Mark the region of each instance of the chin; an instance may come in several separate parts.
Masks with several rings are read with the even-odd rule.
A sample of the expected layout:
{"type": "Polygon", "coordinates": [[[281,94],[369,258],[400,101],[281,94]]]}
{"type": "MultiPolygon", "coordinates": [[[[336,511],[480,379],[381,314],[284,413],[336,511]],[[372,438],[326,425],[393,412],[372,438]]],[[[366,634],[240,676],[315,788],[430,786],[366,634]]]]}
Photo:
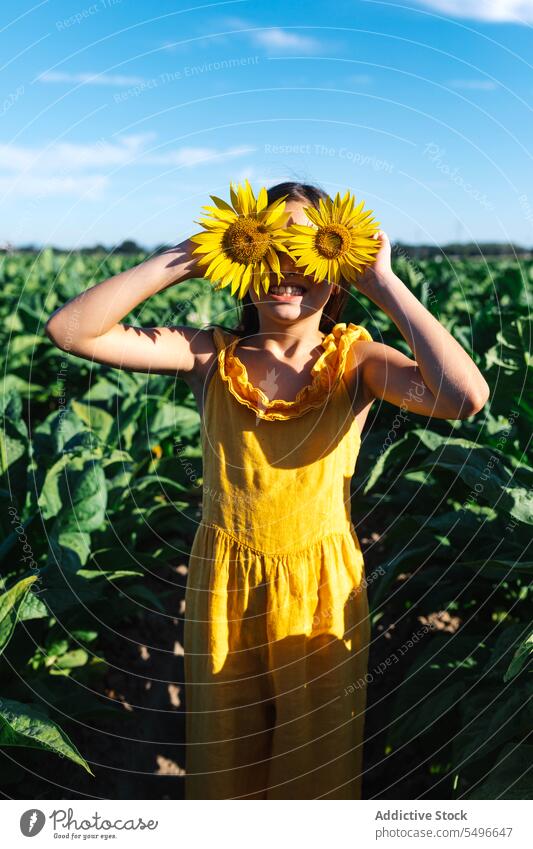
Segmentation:
{"type": "Polygon", "coordinates": [[[292,304],[268,303],[263,305],[263,309],[268,309],[269,313],[274,314],[279,318],[290,320],[293,320],[301,317],[304,311],[300,304],[292,304]]]}

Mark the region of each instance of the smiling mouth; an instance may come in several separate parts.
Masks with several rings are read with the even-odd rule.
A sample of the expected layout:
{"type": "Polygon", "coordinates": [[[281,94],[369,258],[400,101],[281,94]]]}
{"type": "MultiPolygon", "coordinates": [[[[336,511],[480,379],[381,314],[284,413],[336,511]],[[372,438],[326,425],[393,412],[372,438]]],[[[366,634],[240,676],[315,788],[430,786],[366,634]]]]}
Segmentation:
{"type": "Polygon", "coordinates": [[[285,298],[302,297],[307,291],[305,287],[295,284],[285,283],[280,285],[271,285],[269,288],[269,295],[278,298],[282,297],[285,298]]]}
{"type": "Polygon", "coordinates": [[[276,296],[296,297],[305,295],[307,291],[307,286],[301,284],[301,275],[297,273],[288,272],[283,275],[283,279],[279,284],[271,284],[269,288],[269,294],[276,296]]]}

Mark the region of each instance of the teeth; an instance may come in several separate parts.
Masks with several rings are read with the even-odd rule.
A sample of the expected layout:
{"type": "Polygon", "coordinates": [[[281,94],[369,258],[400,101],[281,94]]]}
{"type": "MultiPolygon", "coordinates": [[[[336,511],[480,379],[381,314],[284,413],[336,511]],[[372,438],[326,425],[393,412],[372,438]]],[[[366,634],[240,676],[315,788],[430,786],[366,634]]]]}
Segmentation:
{"type": "Polygon", "coordinates": [[[304,287],[286,285],[271,287],[272,292],[276,294],[302,295],[306,291],[302,288],[304,287]]]}

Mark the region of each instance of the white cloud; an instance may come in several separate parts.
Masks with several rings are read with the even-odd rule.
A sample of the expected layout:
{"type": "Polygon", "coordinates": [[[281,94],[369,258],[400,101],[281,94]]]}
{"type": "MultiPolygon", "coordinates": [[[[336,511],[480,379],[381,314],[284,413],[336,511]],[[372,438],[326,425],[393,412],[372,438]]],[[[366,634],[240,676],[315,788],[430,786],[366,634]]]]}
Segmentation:
{"type": "Polygon", "coordinates": [[[49,146],[35,147],[28,147],[13,145],[0,145],[0,170],[19,171],[30,171],[35,168],[42,172],[61,172],[82,171],[86,169],[119,166],[135,160],[150,139],[154,139],[154,133],[122,136],[116,143],[100,140],[87,144],[64,142],[53,143],[49,146]]]}
{"type": "Polygon", "coordinates": [[[322,45],[319,40],[299,33],[293,30],[284,29],[279,27],[261,28],[255,22],[235,16],[227,16],[222,19],[221,24],[231,30],[233,35],[242,35],[257,45],[264,47],[270,50],[300,50],[305,52],[318,50],[322,45]]]}
{"type": "Polygon", "coordinates": [[[316,49],[319,45],[319,42],[312,38],[305,36],[279,28],[272,28],[266,30],[250,33],[251,36],[256,43],[267,48],[272,49],[290,50],[294,49],[307,51],[316,49]]]}
{"type": "Polygon", "coordinates": [[[54,196],[73,196],[93,200],[100,199],[108,183],[108,178],[103,175],[95,175],[83,177],[45,176],[34,174],[23,174],[14,176],[0,176],[0,194],[8,193],[13,197],[23,197],[37,200],[54,196]]]}
{"type": "Polygon", "coordinates": [[[165,153],[160,154],[148,155],[144,161],[151,164],[172,165],[187,167],[191,167],[198,164],[220,159],[242,156],[253,151],[254,148],[242,146],[220,151],[213,148],[183,148],[165,153]]]}
{"type": "Polygon", "coordinates": [[[356,74],[349,76],[347,82],[354,85],[362,84],[364,85],[370,83],[372,79],[370,75],[361,73],[362,74],[356,74]]]}
{"type": "Polygon", "coordinates": [[[471,80],[465,79],[457,79],[449,82],[448,85],[453,88],[467,90],[494,90],[498,88],[498,85],[495,81],[479,79],[480,80],[472,79],[471,80]]]}
{"type": "Polygon", "coordinates": [[[101,73],[67,73],[51,71],[46,71],[39,75],[37,79],[39,82],[56,83],[70,83],[74,84],[78,83],[95,85],[114,86],[130,86],[139,85],[145,82],[144,78],[136,76],[117,75],[101,73]]]}
{"type": "Polygon", "coordinates": [[[99,198],[110,183],[110,177],[101,173],[102,169],[112,169],[133,165],[167,168],[177,167],[190,168],[203,163],[208,164],[226,158],[238,158],[252,152],[254,148],[244,146],[221,149],[210,147],[183,147],[169,150],[149,152],[147,145],[155,140],[155,133],[122,136],[115,141],[98,140],[91,143],[58,142],[47,146],[34,147],[0,144],[0,191],[24,197],[34,196],[73,195],[91,198],[99,198]],[[95,170],[94,174],[84,174],[95,170]]]}
{"type": "Polygon", "coordinates": [[[238,183],[243,183],[246,179],[252,183],[257,179],[255,170],[253,166],[248,166],[243,168],[238,171],[232,181],[238,183]]]}
{"type": "Polygon", "coordinates": [[[210,159],[217,153],[211,148],[194,148],[185,148],[164,154],[156,155],[148,157],[152,163],[163,164],[173,164],[179,166],[190,167],[210,159]]]}
{"type": "Polygon", "coordinates": [[[67,173],[90,170],[94,168],[117,167],[131,164],[150,165],[163,165],[191,167],[199,163],[229,157],[237,157],[252,152],[254,148],[244,146],[219,149],[208,147],[185,147],[172,150],[150,152],[145,146],[156,138],[154,133],[122,136],[115,142],[100,140],[87,144],[61,142],[45,147],[28,147],[0,144],[0,171],[30,172],[38,169],[40,173],[67,173]]]}
{"type": "Polygon", "coordinates": [[[252,25],[246,20],[240,17],[236,16],[228,16],[224,18],[225,25],[233,28],[244,29],[248,28],[252,25]]]}
{"type": "Polygon", "coordinates": [[[513,22],[518,23],[533,22],[533,0],[418,0],[419,4],[448,14],[454,17],[469,18],[493,22],[513,22]]]}

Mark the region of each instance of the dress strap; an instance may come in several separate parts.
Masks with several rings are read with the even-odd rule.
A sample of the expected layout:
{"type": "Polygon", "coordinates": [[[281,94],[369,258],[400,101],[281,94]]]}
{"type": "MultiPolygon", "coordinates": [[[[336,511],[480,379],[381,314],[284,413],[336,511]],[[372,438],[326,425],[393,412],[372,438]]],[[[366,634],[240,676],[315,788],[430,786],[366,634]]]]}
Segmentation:
{"type": "Polygon", "coordinates": [[[218,354],[231,344],[231,342],[235,340],[235,334],[228,329],[217,326],[214,326],[212,332],[213,340],[218,354]]]}

